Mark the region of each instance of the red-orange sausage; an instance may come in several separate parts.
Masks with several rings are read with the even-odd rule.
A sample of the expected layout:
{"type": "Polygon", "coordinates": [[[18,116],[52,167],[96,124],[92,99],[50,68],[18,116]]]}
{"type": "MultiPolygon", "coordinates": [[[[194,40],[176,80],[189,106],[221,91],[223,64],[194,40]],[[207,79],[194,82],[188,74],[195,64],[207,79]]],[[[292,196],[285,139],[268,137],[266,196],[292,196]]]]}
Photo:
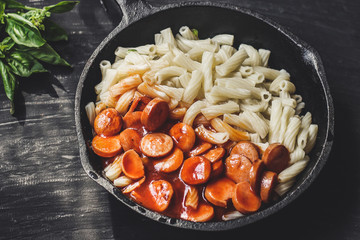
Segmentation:
{"type": "Polygon", "coordinates": [[[234,146],[231,152],[231,154],[236,154],[243,155],[249,159],[252,162],[256,161],[259,157],[258,150],[257,152],[257,148],[255,145],[248,141],[242,141],[240,142],[234,146]]]}
{"type": "Polygon", "coordinates": [[[179,148],[175,147],[174,147],[173,151],[167,156],[158,160],[153,160],[154,167],[157,171],[166,172],[166,173],[175,171],[176,170],[180,167],[183,162],[183,153],[179,148]]]}
{"type": "Polygon", "coordinates": [[[223,161],[217,161],[213,163],[211,163],[211,165],[212,169],[210,177],[211,179],[215,179],[216,178],[222,174],[224,169],[224,165],[223,161]]]}
{"type": "Polygon", "coordinates": [[[102,157],[113,157],[120,153],[122,149],[120,141],[119,135],[107,137],[98,136],[98,135],[93,138],[92,143],[92,148],[94,152],[98,155],[102,157]]]}
{"type": "Polygon", "coordinates": [[[144,176],[145,173],[143,163],[139,155],[132,149],[127,151],[123,154],[121,165],[122,170],[126,176],[134,180],[138,179],[144,176]]]}
{"type": "Polygon", "coordinates": [[[132,129],[124,129],[120,134],[120,139],[122,147],[124,151],[127,151],[131,149],[134,149],[137,153],[141,153],[140,149],[141,135],[136,131],[132,129]]]}
{"type": "Polygon", "coordinates": [[[265,171],[262,177],[260,191],[261,200],[266,203],[267,203],[271,200],[273,192],[274,187],[275,188],[277,181],[277,175],[275,172],[267,171],[265,171]]]}
{"type": "Polygon", "coordinates": [[[120,132],[122,125],[122,119],[120,115],[115,108],[108,108],[99,113],[96,117],[94,121],[94,129],[97,135],[110,136],[112,136],[120,132]]]}
{"type": "Polygon", "coordinates": [[[194,145],[196,137],[195,138],[195,133],[194,129],[190,126],[184,123],[177,123],[170,129],[169,133],[170,135],[173,139],[177,147],[181,149],[181,150],[185,152],[189,152],[192,148],[194,145]]]}
{"type": "Polygon", "coordinates": [[[148,134],[141,139],[140,146],[142,153],[149,157],[162,157],[168,154],[172,150],[173,146],[173,141],[171,137],[163,133],[150,133],[152,134],[148,134]]]}
{"type": "Polygon", "coordinates": [[[245,214],[257,211],[260,208],[261,204],[261,200],[254,192],[251,188],[250,184],[247,182],[241,182],[237,184],[236,185],[235,190],[232,199],[233,204],[236,209],[240,212],[244,214],[245,214]]]}
{"type": "Polygon", "coordinates": [[[133,102],[130,107],[128,112],[141,111],[143,111],[146,106],[151,100],[152,99],[146,96],[142,96],[140,97],[135,98],[133,102]]]}
{"type": "Polygon", "coordinates": [[[181,218],[189,221],[198,222],[205,222],[211,220],[214,216],[214,210],[212,206],[208,204],[204,203],[199,203],[198,207],[195,209],[189,207],[182,211],[180,216],[181,218]]]}
{"type": "Polygon", "coordinates": [[[287,167],[288,167],[290,160],[290,156],[289,152],[285,146],[281,144],[275,143],[274,143],[269,145],[269,146],[264,152],[262,159],[269,170],[274,172],[279,173],[287,167]]]}
{"type": "Polygon", "coordinates": [[[208,183],[205,189],[205,196],[208,201],[216,206],[225,207],[227,206],[227,201],[232,198],[235,186],[235,184],[233,181],[226,177],[224,177],[208,183]]]}
{"type": "Polygon", "coordinates": [[[148,103],[144,109],[141,116],[141,122],[147,130],[151,131],[155,131],[156,130],[167,120],[169,113],[169,107],[167,102],[159,98],[155,98],[148,103]]]}
{"type": "Polygon", "coordinates": [[[264,161],[258,160],[254,162],[250,170],[249,174],[250,184],[255,193],[257,193],[259,192],[260,184],[262,179],[262,175],[265,169],[265,166],[263,162],[264,161]]]}
{"type": "Polygon", "coordinates": [[[155,181],[152,181],[149,185],[149,189],[154,201],[154,204],[152,208],[153,209],[160,212],[164,211],[169,205],[174,192],[173,189],[172,185],[168,182],[164,180],[159,180],[155,181]]]}
{"type": "Polygon", "coordinates": [[[197,156],[203,154],[207,151],[212,148],[212,144],[211,144],[207,142],[202,142],[195,147],[195,148],[190,151],[190,156],[197,156]]]}
{"type": "Polygon", "coordinates": [[[127,129],[125,128],[137,127],[141,126],[141,119],[142,111],[137,111],[133,112],[127,112],[123,118],[124,128],[127,129]]]}
{"type": "Polygon", "coordinates": [[[207,182],[210,176],[211,170],[211,163],[205,158],[200,156],[196,156],[186,159],[184,162],[180,172],[181,179],[186,183],[192,185],[201,184],[207,182]]]}
{"type": "Polygon", "coordinates": [[[243,155],[240,155],[232,154],[225,160],[226,170],[226,176],[233,180],[234,182],[238,183],[244,181],[249,181],[249,173],[252,165],[249,159],[243,155]]]}
{"type": "Polygon", "coordinates": [[[215,148],[210,150],[205,154],[203,156],[209,160],[209,161],[213,163],[217,161],[222,159],[222,158],[225,154],[225,149],[221,147],[217,147],[219,148],[215,148]]]}

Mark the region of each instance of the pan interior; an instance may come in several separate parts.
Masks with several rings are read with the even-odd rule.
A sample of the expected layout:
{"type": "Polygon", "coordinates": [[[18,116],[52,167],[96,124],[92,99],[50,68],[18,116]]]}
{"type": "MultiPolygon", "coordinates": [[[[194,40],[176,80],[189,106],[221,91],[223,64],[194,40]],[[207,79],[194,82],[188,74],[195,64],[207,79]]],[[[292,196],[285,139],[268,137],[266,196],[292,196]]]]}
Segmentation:
{"type": "MultiPolygon", "coordinates": [[[[165,28],[170,27],[175,35],[181,26],[187,26],[198,30],[200,39],[211,37],[223,33],[235,35],[234,47],[238,47],[240,43],[250,44],[256,48],[263,48],[271,51],[269,67],[277,69],[286,69],[291,75],[291,81],[295,84],[297,93],[301,95],[306,106],[302,113],[311,112],[313,117],[313,122],[319,125],[318,139],[315,147],[310,155],[311,160],[307,167],[300,176],[293,190],[299,187],[306,179],[321,159],[319,157],[325,143],[328,126],[328,112],[325,94],[317,72],[305,56],[305,50],[278,30],[263,21],[251,16],[231,9],[205,6],[186,6],[159,12],[135,22],[118,33],[101,49],[93,61],[85,77],[80,102],[80,119],[84,138],[88,149],[86,162],[92,170],[100,174],[102,170],[101,162],[89,147],[92,139],[92,132],[84,108],[87,103],[96,99],[94,87],[101,79],[99,63],[103,60],[115,61],[114,52],[117,46],[131,47],[154,43],[154,34],[165,28]]],[[[221,228],[231,228],[242,225],[239,221],[235,221],[233,226],[217,225],[221,228]]],[[[265,214],[258,214],[260,219],[265,214]]],[[[283,204],[277,206],[282,209],[283,204]]],[[[212,228],[218,228],[212,224],[212,228]]]]}

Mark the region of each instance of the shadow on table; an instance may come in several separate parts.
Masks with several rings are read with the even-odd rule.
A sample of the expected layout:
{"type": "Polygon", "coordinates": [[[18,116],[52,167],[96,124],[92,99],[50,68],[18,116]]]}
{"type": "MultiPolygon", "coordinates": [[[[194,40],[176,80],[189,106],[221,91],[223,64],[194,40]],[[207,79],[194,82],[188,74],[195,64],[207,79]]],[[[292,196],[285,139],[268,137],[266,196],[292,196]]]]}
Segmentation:
{"type": "Polygon", "coordinates": [[[353,239],[357,232],[348,232],[349,226],[359,214],[357,194],[352,187],[359,183],[360,176],[357,172],[359,168],[358,160],[360,155],[355,146],[356,142],[347,141],[354,130],[349,129],[353,124],[341,124],[342,119],[351,119],[351,113],[340,106],[335,106],[337,116],[341,116],[337,121],[337,126],[343,126],[343,128],[336,128],[335,135],[335,141],[330,158],[318,177],[312,185],[297,199],[288,206],[277,213],[267,218],[247,226],[234,230],[219,232],[202,232],[180,229],[165,225],[146,218],[131,210],[116,200],[113,196],[109,195],[111,213],[113,226],[112,226],[115,239],[168,239],[175,240],[179,239],[183,240],[196,239],[224,239],[224,237],[235,237],[239,239],[246,237],[252,240],[268,238],[277,239],[353,239]],[[347,151],[343,152],[345,148],[347,151]]]}

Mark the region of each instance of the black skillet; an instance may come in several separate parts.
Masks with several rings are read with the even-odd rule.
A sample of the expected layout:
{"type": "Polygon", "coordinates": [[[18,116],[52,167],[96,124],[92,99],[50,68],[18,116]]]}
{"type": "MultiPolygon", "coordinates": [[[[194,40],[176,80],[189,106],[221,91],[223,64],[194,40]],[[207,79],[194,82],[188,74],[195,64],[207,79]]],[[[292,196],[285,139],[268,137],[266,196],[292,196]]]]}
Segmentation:
{"type": "Polygon", "coordinates": [[[75,102],[75,113],[77,134],[79,143],[81,162],[86,173],[95,181],[117,198],[121,202],[142,215],[159,222],[176,227],[191,229],[212,231],[232,229],[257,221],[279,211],[299,196],[314,180],[319,173],[328,158],[333,141],[334,125],[334,112],[332,100],[321,60],[318,54],[314,49],[274,22],[250,10],[227,4],[208,2],[176,3],[156,8],[140,0],[116,0],[119,4],[124,16],[122,22],[108,35],[91,56],[84,68],[77,88],[75,102]],[[244,43],[250,44],[257,48],[263,48],[272,50],[269,65],[276,69],[286,69],[291,75],[292,80],[297,88],[297,93],[301,94],[306,104],[306,111],[310,111],[313,116],[313,122],[319,124],[319,130],[316,144],[310,156],[311,160],[290,191],[277,202],[263,207],[257,212],[250,215],[229,221],[197,223],[168,217],[144,208],[126,197],[102,175],[101,160],[91,151],[92,130],[89,124],[84,107],[87,103],[96,99],[93,87],[102,79],[98,64],[104,59],[114,61],[114,52],[117,46],[137,46],[153,42],[154,34],[170,26],[175,33],[184,25],[198,29],[200,38],[208,38],[220,33],[235,34],[235,46],[244,43]]]}

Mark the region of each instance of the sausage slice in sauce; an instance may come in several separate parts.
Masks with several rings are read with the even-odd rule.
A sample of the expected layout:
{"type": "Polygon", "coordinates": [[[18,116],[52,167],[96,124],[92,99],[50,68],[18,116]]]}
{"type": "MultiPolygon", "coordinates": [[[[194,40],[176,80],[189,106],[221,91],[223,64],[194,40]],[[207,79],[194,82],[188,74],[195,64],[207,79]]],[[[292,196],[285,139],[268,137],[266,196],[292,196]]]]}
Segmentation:
{"type": "Polygon", "coordinates": [[[186,208],[181,214],[180,217],[185,220],[197,222],[206,222],[210,220],[214,217],[214,208],[210,205],[206,203],[199,203],[198,207],[195,209],[194,209],[190,207],[186,208]]]}
{"type": "Polygon", "coordinates": [[[250,170],[252,166],[251,162],[248,158],[243,155],[232,154],[225,160],[226,172],[226,176],[228,177],[232,180],[237,183],[245,181],[249,182],[249,176],[250,170]]]}
{"type": "Polygon", "coordinates": [[[122,147],[124,150],[125,151],[129,151],[127,150],[134,149],[137,153],[141,153],[140,149],[141,135],[136,131],[132,129],[124,129],[120,134],[120,139],[122,147]]]}
{"type": "Polygon", "coordinates": [[[217,161],[222,159],[222,158],[225,154],[225,149],[221,147],[217,147],[219,148],[215,148],[210,150],[205,154],[203,156],[209,160],[209,161],[213,163],[217,161]]]}
{"type": "Polygon", "coordinates": [[[194,146],[195,140],[196,138],[194,129],[190,126],[184,123],[177,123],[170,129],[169,133],[170,135],[173,139],[177,147],[181,149],[181,150],[185,152],[189,152],[192,148],[194,146]]]}
{"type": "Polygon", "coordinates": [[[97,135],[110,136],[112,136],[120,132],[120,131],[122,127],[122,119],[120,115],[115,108],[108,108],[100,112],[96,117],[94,121],[94,129],[97,135]]]}
{"type": "Polygon", "coordinates": [[[261,200],[266,203],[268,203],[271,199],[273,195],[273,191],[277,183],[277,175],[275,172],[267,171],[265,171],[262,177],[260,191],[261,200]]]}
{"type": "Polygon", "coordinates": [[[122,150],[122,148],[119,135],[107,137],[103,137],[98,135],[93,138],[92,143],[92,148],[95,153],[99,156],[104,157],[113,157],[119,154],[122,150]]]}
{"type": "Polygon", "coordinates": [[[269,146],[264,152],[262,159],[266,165],[267,169],[276,173],[280,173],[283,170],[288,167],[290,160],[290,156],[289,152],[285,146],[281,144],[277,143],[274,143],[269,145],[269,146]]]}
{"type": "Polygon", "coordinates": [[[256,146],[250,142],[246,141],[241,141],[234,146],[231,152],[231,156],[233,154],[243,155],[249,159],[252,162],[256,161],[259,157],[258,151],[256,146]]]}
{"type": "Polygon", "coordinates": [[[171,153],[167,156],[163,158],[156,160],[153,161],[154,168],[158,171],[167,173],[172,172],[176,170],[180,167],[183,162],[183,153],[179,148],[175,147],[174,148],[171,153]]]}
{"type": "Polygon", "coordinates": [[[193,185],[202,184],[208,181],[211,171],[211,164],[206,158],[199,156],[194,156],[196,157],[192,157],[185,160],[180,172],[181,179],[186,183],[190,185],[193,185]]]}
{"type": "Polygon", "coordinates": [[[148,103],[144,109],[141,116],[141,122],[147,130],[151,131],[155,131],[156,130],[167,120],[169,113],[169,107],[167,102],[159,98],[155,98],[148,103]]]}
{"type": "Polygon", "coordinates": [[[251,188],[250,184],[247,182],[241,182],[237,184],[234,190],[234,194],[232,198],[232,201],[235,208],[240,212],[244,214],[251,213],[256,211],[260,208],[261,204],[261,200],[255,193],[251,188]]]}
{"type": "Polygon", "coordinates": [[[154,201],[154,205],[152,209],[153,209],[160,212],[164,211],[169,205],[174,192],[173,189],[172,185],[168,182],[164,180],[155,180],[157,181],[152,181],[149,185],[149,189],[152,197],[154,201]]]}
{"type": "Polygon", "coordinates": [[[224,177],[208,183],[205,189],[205,196],[208,201],[213,204],[220,207],[226,207],[227,205],[228,199],[229,201],[232,197],[234,192],[235,185],[236,185],[233,181],[226,177],[224,177]]]}
{"type": "Polygon", "coordinates": [[[208,151],[208,150],[212,148],[212,144],[211,144],[207,142],[202,142],[195,147],[195,148],[190,151],[190,156],[197,156],[203,154],[208,151]]]}
{"type": "Polygon", "coordinates": [[[253,190],[257,193],[259,192],[260,184],[262,179],[262,175],[265,169],[265,165],[263,161],[259,160],[258,160],[254,162],[250,170],[249,175],[250,184],[253,190]]]}
{"type": "Polygon", "coordinates": [[[123,118],[124,128],[129,128],[133,127],[138,128],[141,126],[141,118],[142,112],[140,111],[136,111],[134,112],[130,112],[126,113],[124,117],[123,118]]]}
{"type": "Polygon", "coordinates": [[[149,157],[162,157],[168,154],[172,150],[173,146],[173,141],[171,137],[170,136],[163,133],[150,133],[152,134],[148,134],[141,139],[140,146],[142,153],[149,157]]]}
{"type": "Polygon", "coordinates": [[[121,165],[122,170],[126,176],[134,180],[138,179],[144,176],[145,172],[143,163],[139,155],[132,149],[127,151],[123,154],[121,165]]]}

